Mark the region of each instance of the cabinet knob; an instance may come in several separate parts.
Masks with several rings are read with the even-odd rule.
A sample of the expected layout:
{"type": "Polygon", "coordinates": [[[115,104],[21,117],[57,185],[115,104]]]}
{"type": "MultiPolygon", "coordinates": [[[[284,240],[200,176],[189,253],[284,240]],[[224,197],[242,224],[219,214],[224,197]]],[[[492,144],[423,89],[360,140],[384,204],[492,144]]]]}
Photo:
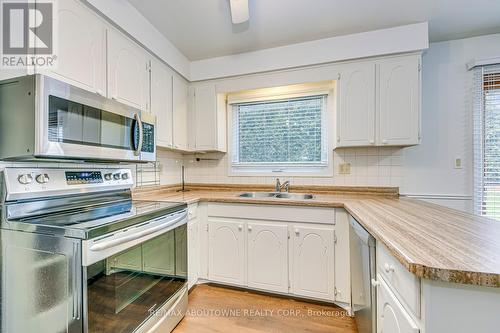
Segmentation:
{"type": "Polygon", "coordinates": [[[390,273],[395,271],[395,267],[394,266],[387,263],[384,264],[384,271],[385,269],[386,273],[390,273]]]}
{"type": "Polygon", "coordinates": [[[295,229],[295,234],[297,235],[301,234],[300,233],[299,229],[295,229]]]}
{"type": "Polygon", "coordinates": [[[242,225],[238,225],[238,230],[240,230],[240,232],[243,228],[243,226],[242,225]]]}
{"type": "Polygon", "coordinates": [[[381,284],[380,282],[374,279],[371,279],[371,282],[372,286],[376,288],[377,287],[381,284]]]}
{"type": "Polygon", "coordinates": [[[388,143],[386,139],[383,139],[382,142],[383,144],[387,144],[388,143]]]}
{"type": "Polygon", "coordinates": [[[248,231],[252,231],[252,226],[248,226],[248,231]]]}

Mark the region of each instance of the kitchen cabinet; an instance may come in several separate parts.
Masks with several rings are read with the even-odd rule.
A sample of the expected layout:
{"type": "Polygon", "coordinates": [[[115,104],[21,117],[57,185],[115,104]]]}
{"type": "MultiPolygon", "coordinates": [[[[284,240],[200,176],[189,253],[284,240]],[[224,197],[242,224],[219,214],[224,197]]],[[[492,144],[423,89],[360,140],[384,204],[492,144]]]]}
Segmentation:
{"type": "Polygon", "coordinates": [[[420,127],[420,57],[416,56],[404,56],[384,59],[377,62],[378,70],[378,99],[379,131],[378,142],[383,145],[411,145],[419,143],[420,127]]]}
{"type": "Polygon", "coordinates": [[[153,273],[157,273],[171,275],[176,275],[176,267],[175,252],[176,248],[174,231],[171,231],[146,242],[142,245],[143,267],[144,271],[153,273]]]}
{"type": "Polygon", "coordinates": [[[359,62],[346,65],[342,67],[341,78],[339,82],[339,111],[337,114],[337,144],[342,147],[357,146],[369,146],[375,144],[375,62],[359,62]]]}
{"type": "Polygon", "coordinates": [[[208,221],[209,225],[209,253],[208,272],[209,280],[216,282],[230,283],[230,284],[246,286],[245,271],[246,263],[245,240],[245,223],[237,220],[214,218],[209,217],[208,221]]]}
{"type": "Polygon", "coordinates": [[[353,62],[340,65],[340,79],[338,83],[339,90],[337,106],[336,147],[373,146],[404,146],[415,145],[420,142],[420,58],[420,54],[412,54],[408,55],[388,57],[375,60],[353,62]]]}
{"type": "Polygon", "coordinates": [[[226,151],[226,103],[225,94],[217,94],[215,84],[204,84],[193,87],[193,98],[192,109],[194,124],[194,143],[196,151],[226,151]]]}
{"type": "Polygon", "coordinates": [[[292,244],[292,293],[296,295],[332,301],[334,300],[334,232],[333,227],[327,226],[303,225],[293,225],[292,244]]]}
{"type": "Polygon", "coordinates": [[[334,244],[334,293],[335,301],[347,304],[351,303],[350,265],[349,236],[349,215],[344,209],[337,209],[335,212],[335,224],[334,229],[335,235],[334,244]]]}
{"type": "Polygon", "coordinates": [[[188,83],[182,78],[175,74],[174,74],[172,79],[173,101],[173,149],[188,151],[188,83]]]}
{"type": "Polygon", "coordinates": [[[419,329],[418,327],[383,280],[382,276],[378,276],[377,295],[377,333],[418,333],[419,329]]]}
{"type": "Polygon", "coordinates": [[[156,116],[157,126],[157,146],[168,148],[173,148],[173,112],[172,79],[172,74],[168,67],[157,60],[153,60],[151,63],[151,112],[156,116]]]}
{"type": "Polygon", "coordinates": [[[36,70],[37,72],[46,74],[86,90],[97,93],[100,95],[106,95],[106,26],[102,20],[89,9],[79,1],[71,0],[65,0],[63,1],[58,1],[57,11],[54,18],[56,22],[59,48],[57,50],[57,67],[52,70],[36,70]]]}
{"type": "Polygon", "coordinates": [[[108,34],[108,97],[141,110],[149,112],[149,76],[150,60],[146,51],[117,31],[111,29],[108,34]]]}
{"type": "Polygon", "coordinates": [[[188,243],[188,288],[193,287],[197,282],[199,278],[200,260],[200,246],[199,227],[200,223],[198,217],[192,212],[197,208],[192,205],[188,208],[188,218],[187,231],[188,235],[187,239],[188,243]]]}
{"type": "Polygon", "coordinates": [[[247,285],[249,287],[279,292],[288,293],[288,228],[287,224],[267,222],[252,222],[247,223],[247,244],[248,262],[247,266],[248,278],[247,285]]]}

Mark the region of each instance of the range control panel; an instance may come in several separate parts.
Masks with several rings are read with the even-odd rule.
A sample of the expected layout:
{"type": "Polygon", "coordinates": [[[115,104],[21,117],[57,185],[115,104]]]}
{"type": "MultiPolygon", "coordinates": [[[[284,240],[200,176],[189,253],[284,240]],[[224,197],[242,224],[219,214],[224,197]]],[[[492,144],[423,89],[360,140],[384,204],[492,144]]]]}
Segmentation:
{"type": "Polygon", "coordinates": [[[67,171],[65,172],[66,178],[66,180],[69,185],[84,184],[89,184],[102,183],[103,181],[102,172],[100,171],[67,171]]]}
{"type": "Polygon", "coordinates": [[[84,192],[94,192],[127,189],[131,189],[133,185],[132,173],[130,169],[84,169],[30,168],[22,168],[8,167],[3,170],[3,177],[7,191],[7,196],[12,200],[26,199],[40,197],[76,194],[84,192]]]}

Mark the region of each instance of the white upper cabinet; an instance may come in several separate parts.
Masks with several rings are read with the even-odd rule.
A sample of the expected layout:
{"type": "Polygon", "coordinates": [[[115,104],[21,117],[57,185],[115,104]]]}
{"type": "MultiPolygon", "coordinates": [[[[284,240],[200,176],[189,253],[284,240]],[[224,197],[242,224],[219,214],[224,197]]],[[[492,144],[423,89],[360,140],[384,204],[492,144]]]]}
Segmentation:
{"type": "Polygon", "coordinates": [[[177,75],[173,75],[172,87],[173,91],[173,148],[180,150],[188,150],[188,83],[182,78],[177,75]]]}
{"type": "Polygon", "coordinates": [[[379,274],[378,278],[379,284],[377,287],[377,333],[418,333],[419,329],[410,316],[396,298],[394,294],[390,290],[383,280],[383,279],[379,274]]]}
{"type": "Polygon", "coordinates": [[[363,146],[405,146],[419,144],[420,137],[420,54],[389,57],[370,61],[360,61],[340,65],[341,78],[339,82],[336,147],[363,146]]]}
{"type": "Polygon", "coordinates": [[[151,111],[156,116],[157,124],[156,128],[157,136],[157,145],[166,148],[173,148],[173,107],[172,84],[172,74],[168,67],[156,60],[153,60],[151,64],[151,111]]]}
{"type": "Polygon", "coordinates": [[[57,12],[54,19],[57,20],[58,33],[57,68],[51,71],[41,71],[47,74],[53,76],[68,83],[101,95],[106,95],[106,27],[102,21],[79,1],[71,0],[58,1],[57,12]]]}
{"type": "Polygon", "coordinates": [[[224,94],[217,95],[215,84],[208,84],[198,85],[193,87],[193,95],[194,101],[192,105],[193,120],[195,124],[194,129],[194,133],[190,134],[194,137],[195,150],[200,151],[226,151],[226,100],[224,94]]]}
{"type": "Polygon", "coordinates": [[[334,234],[333,227],[323,226],[300,226],[294,225],[292,228],[292,233],[293,242],[292,249],[293,253],[292,272],[292,294],[331,301],[334,301],[334,234]]]}
{"type": "Polygon", "coordinates": [[[378,61],[378,80],[379,96],[378,100],[379,128],[379,142],[383,145],[411,145],[419,143],[420,127],[420,56],[405,56],[385,59],[378,61]]]}
{"type": "Polygon", "coordinates": [[[149,57],[146,51],[117,31],[110,30],[108,34],[108,96],[113,99],[141,110],[149,111],[149,57]]]}
{"type": "Polygon", "coordinates": [[[262,289],[286,293],[288,292],[288,225],[281,223],[263,222],[248,222],[247,226],[247,230],[248,276],[248,286],[254,288],[262,289]]]}
{"type": "Polygon", "coordinates": [[[246,285],[245,272],[246,261],[245,244],[245,223],[237,220],[221,219],[209,218],[209,260],[208,269],[209,279],[212,281],[227,283],[238,285],[246,285]]]}
{"type": "Polygon", "coordinates": [[[369,146],[375,144],[375,62],[360,62],[346,65],[342,67],[342,71],[341,78],[339,82],[339,111],[337,114],[337,145],[345,147],[352,146],[369,146]]]}

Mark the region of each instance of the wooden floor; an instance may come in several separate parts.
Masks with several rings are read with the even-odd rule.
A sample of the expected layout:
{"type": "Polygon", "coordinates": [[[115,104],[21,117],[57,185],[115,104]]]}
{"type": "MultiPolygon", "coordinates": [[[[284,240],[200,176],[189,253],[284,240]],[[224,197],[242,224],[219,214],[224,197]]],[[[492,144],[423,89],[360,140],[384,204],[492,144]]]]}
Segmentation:
{"type": "Polygon", "coordinates": [[[305,302],[279,297],[265,295],[241,290],[230,289],[212,285],[198,285],[189,295],[189,306],[186,316],[179,324],[173,332],[178,333],[211,333],[215,332],[222,333],[226,332],[231,333],[284,332],[290,333],[301,332],[357,333],[357,329],[353,319],[347,316],[346,312],[339,307],[305,302]]]}

